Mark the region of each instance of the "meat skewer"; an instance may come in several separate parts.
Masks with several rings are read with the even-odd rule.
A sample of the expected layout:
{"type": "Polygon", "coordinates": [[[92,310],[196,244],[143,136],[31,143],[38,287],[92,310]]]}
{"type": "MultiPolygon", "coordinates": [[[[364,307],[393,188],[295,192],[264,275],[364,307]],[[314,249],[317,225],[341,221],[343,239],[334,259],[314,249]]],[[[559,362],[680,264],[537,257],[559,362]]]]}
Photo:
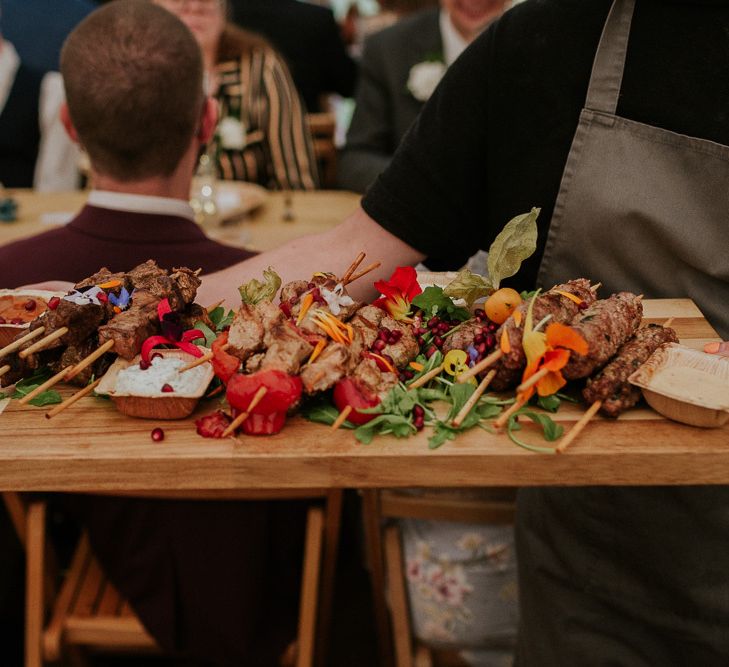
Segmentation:
{"type": "Polygon", "coordinates": [[[1,377],[11,370],[11,366],[7,364],[0,367],[0,377],[1,377]]]}
{"type": "Polygon", "coordinates": [[[484,377],[479,384],[474,392],[453,420],[451,424],[455,427],[458,427],[477,403],[481,396],[489,386],[496,374],[496,370],[492,368],[484,377]]]}
{"type": "Polygon", "coordinates": [[[34,353],[42,350],[48,347],[53,342],[63,337],[69,331],[68,327],[62,327],[56,330],[37,341],[30,346],[20,351],[18,356],[23,359],[34,353]]]}
{"type": "Polygon", "coordinates": [[[70,380],[77,375],[83,370],[89,366],[95,361],[113,348],[115,344],[114,340],[109,340],[103,344],[95,351],[69,370],[65,377],[66,380],[70,380]]]}
{"type": "MultiPolygon", "coordinates": [[[[523,326],[530,303],[529,300],[519,305],[515,311],[496,332],[496,341],[507,341],[508,352],[498,349],[459,376],[458,381],[462,383],[477,375],[495,363],[499,364],[494,382],[498,381],[499,389],[506,389],[526,364],[526,358],[522,346],[523,326]]],[[[532,307],[532,317],[536,323],[549,316],[551,322],[569,324],[581,310],[590,306],[595,300],[595,294],[591,289],[589,280],[580,278],[556,286],[536,298],[532,307]]]]}
{"type": "Polygon", "coordinates": [[[635,405],[641,398],[640,390],[628,382],[628,377],[639,367],[662,345],[671,342],[679,342],[675,330],[664,326],[652,324],[637,330],[632,338],[622,346],[613,359],[594,377],[589,380],[582,393],[584,400],[591,405],[585,414],[563,438],[556,450],[561,453],[568,447],[599,409],[607,416],[615,418],[625,410],[635,405]]]}

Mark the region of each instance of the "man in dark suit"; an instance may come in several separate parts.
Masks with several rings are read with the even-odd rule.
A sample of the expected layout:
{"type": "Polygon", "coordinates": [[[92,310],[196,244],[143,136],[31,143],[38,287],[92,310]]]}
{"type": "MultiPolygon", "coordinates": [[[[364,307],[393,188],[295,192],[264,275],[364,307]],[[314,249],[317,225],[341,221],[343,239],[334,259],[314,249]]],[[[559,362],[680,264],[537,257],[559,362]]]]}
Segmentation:
{"type": "Polygon", "coordinates": [[[351,97],[354,92],[357,74],[357,65],[347,52],[338,26],[330,9],[294,0],[231,0],[234,21],[244,27],[260,33],[267,37],[286,59],[297,88],[310,112],[321,111],[321,96],[330,93],[336,93],[344,97],[351,97]]]}
{"type": "Polygon", "coordinates": [[[340,156],[338,167],[339,184],[344,188],[363,193],[387,165],[403,137],[447,68],[479,33],[503,12],[507,0],[480,0],[466,8],[460,0],[441,0],[441,8],[418,12],[375,34],[366,40],[361,63],[354,115],[348,132],[346,145],[340,156]]]}
{"type": "MultiPolygon", "coordinates": [[[[194,222],[188,201],[192,174],[200,148],[212,136],[216,123],[216,105],[203,94],[202,60],[195,38],[173,14],[145,0],[110,3],[92,13],[71,33],[63,48],[61,64],[68,102],[62,113],[69,131],[88,150],[95,187],[82,211],[66,226],[0,248],[0,287],[12,287],[53,277],[77,282],[105,265],[114,270],[126,270],[150,257],[166,268],[185,265],[211,272],[250,257],[252,253],[210,241],[194,222]]],[[[271,569],[268,548],[271,505],[254,502],[185,501],[80,497],[63,497],[63,504],[77,514],[87,529],[93,549],[111,581],[126,598],[163,649],[219,664],[274,665],[280,646],[263,641],[268,618],[277,617],[276,630],[286,625],[280,615],[265,610],[266,601],[276,597],[267,578],[271,569]],[[269,648],[274,655],[258,655],[269,648]]]]}

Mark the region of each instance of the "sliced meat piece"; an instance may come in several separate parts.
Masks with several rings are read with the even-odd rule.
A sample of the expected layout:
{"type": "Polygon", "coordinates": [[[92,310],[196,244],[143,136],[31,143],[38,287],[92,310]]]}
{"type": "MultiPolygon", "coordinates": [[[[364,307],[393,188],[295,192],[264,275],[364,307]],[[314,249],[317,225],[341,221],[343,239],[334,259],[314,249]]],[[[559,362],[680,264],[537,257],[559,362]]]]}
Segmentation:
{"type": "Polygon", "coordinates": [[[170,278],[176,283],[185,304],[193,304],[201,281],[196,272],[186,267],[173,268],[170,278]]]}
{"type": "Polygon", "coordinates": [[[345,375],[350,365],[351,357],[351,352],[348,346],[338,343],[330,342],[315,361],[304,366],[300,374],[306,394],[311,394],[328,389],[345,375]]]}
{"type": "Polygon", "coordinates": [[[367,392],[383,398],[392,388],[398,384],[398,379],[395,374],[381,371],[373,359],[364,358],[357,366],[351,376],[357,383],[361,384],[367,392]]]}
{"type": "Polygon", "coordinates": [[[384,355],[389,355],[392,359],[394,365],[398,368],[404,368],[408,363],[416,358],[419,352],[419,346],[410,326],[407,324],[395,320],[389,316],[385,316],[381,321],[380,326],[391,331],[399,331],[401,335],[400,340],[396,343],[386,345],[380,353],[384,355]]]}
{"type": "Polygon", "coordinates": [[[198,322],[202,322],[212,330],[215,330],[215,326],[209,317],[207,309],[198,304],[192,303],[187,305],[184,311],[180,315],[180,319],[184,330],[193,329],[198,322]]]}
{"type": "Polygon", "coordinates": [[[118,314],[106,324],[98,328],[99,346],[109,340],[114,340],[113,352],[125,359],[131,359],[140,352],[142,344],[148,337],[159,333],[159,319],[157,308],[160,299],[155,295],[147,291],[138,289],[134,294],[130,307],[126,310],[118,314]]]}
{"type": "Polygon", "coordinates": [[[119,280],[124,286],[128,285],[129,281],[126,273],[120,272],[111,272],[108,268],[104,267],[92,275],[74,285],[74,289],[81,291],[86,288],[105,283],[115,280],[119,280]]]}
{"type": "Polygon", "coordinates": [[[255,306],[242,303],[231,324],[228,337],[229,353],[244,361],[253,354],[263,349],[264,345],[264,328],[260,310],[255,306]]]}
{"type": "Polygon", "coordinates": [[[261,352],[254,354],[247,359],[244,366],[246,374],[251,374],[256,372],[260,370],[265,355],[261,352]]]}
{"type": "Polygon", "coordinates": [[[302,362],[313,352],[313,346],[298,333],[287,321],[284,321],[265,331],[264,338],[267,347],[261,367],[263,369],[277,369],[293,375],[298,373],[302,362]]]}
{"type": "Polygon", "coordinates": [[[353,327],[355,331],[360,331],[365,349],[369,349],[377,338],[380,325],[387,312],[375,306],[368,305],[361,308],[356,312],[349,322],[353,327]]]}
{"type": "Polygon", "coordinates": [[[288,303],[293,306],[298,300],[302,294],[308,290],[308,281],[300,280],[292,281],[282,286],[280,293],[280,299],[281,303],[288,303]]]}
{"type": "Polygon", "coordinates": [[[484,323],[475,319],[471,319],[460,324],[455,332],[451,334],[446,338],[442,349],[444,354],[456,349],[465,351],[469,346],[474,345],[474,339],[476,335],[488,333],[484,328],[484,323]]]}
{"type": "Polygon", "coordinates": [[[255,307],[260,314],[262,325],[265,331],[272,329],[276,326],[282,324],[286,319],[284,314],[278,306],[269,301],[260,301],[255,307]]]}

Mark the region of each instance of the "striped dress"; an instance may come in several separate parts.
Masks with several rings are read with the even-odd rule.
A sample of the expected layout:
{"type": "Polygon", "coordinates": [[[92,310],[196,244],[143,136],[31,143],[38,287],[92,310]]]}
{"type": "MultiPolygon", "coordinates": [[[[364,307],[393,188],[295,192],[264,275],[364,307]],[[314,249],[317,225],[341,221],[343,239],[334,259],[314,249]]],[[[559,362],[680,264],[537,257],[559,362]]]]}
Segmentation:
{"type": "Polygon", "coordinates": [[[269,189],[288,189],[309,190],[318,187],[317,163],[314,156],[312,138],[306,122],[305,112],[286,65],[272,49],[253,49],[237,61],[228,61],[217,64],[219,86],[216,98],[220,104],[220,119],[239,118],[245,131],[245,145],[243,150],[224,147],[220,134],[216,134],[214,150],[217,160],[218,177],[227,180],[240,180],[257,183],[269,189]]]}

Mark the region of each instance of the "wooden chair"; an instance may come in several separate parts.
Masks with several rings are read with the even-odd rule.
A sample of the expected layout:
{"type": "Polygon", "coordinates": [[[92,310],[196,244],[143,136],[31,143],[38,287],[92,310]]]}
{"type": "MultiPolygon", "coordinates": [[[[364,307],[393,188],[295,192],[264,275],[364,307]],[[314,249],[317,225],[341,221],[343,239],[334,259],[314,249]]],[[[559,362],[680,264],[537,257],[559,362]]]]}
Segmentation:
{"type": "Polygon", "coordinates": [[[322,188],[327,189],[335,188],[337,182],[336,168],[337,160],[337,153],[335,141],[336,121],[336,116],[332,112],[307,113],[307,122],[312,136],[315,156],[319,167],[322,188]]]}
{"type": "MultiPolygon", "coordinates": [[[[37,498],[28,500],[16,493],[5,492],[3,498],[26,554],[25,667],[42,667],[45,661],[57,661],[64,652],[71,657],[79,657],[84,649],[120,652],[159,652],[157,646],[129,605],[106,578],[89,545],[88,537],[83,533],[73,556],[69,570],[57,591],[55,585],[57,568],[46,535],[46,502],[37,498]]],[[[317,499],[322,502],[309,508],[307,514],[297,640],[282,663],[302,667],[323,664],[327,630],[329,626],[341,513],[342,490],[318,490],[284,491],[202,492],[113,494],[137,497],[256,500],[281,499],[317,499]]]]}
{"type": "Polygon", "coordinates": [[[444,667],[458,664],[457,658],[446,651],[436,656],[431,649],[413,641],[403,563],[403,552],[399,527],[389,519],[424,519],[438,521],[503,524],[513,523],[515,515],[515,489],[492,488],[484,491],[484,495],[477,498],[464,497],[432,490],[425,490],[420,495],[397,490],[362,490],[364,523],[370,572],[375,622],[378,636],[381,666],[394,664],[398,667],[430,667],[435,664],[444,667]]]}

